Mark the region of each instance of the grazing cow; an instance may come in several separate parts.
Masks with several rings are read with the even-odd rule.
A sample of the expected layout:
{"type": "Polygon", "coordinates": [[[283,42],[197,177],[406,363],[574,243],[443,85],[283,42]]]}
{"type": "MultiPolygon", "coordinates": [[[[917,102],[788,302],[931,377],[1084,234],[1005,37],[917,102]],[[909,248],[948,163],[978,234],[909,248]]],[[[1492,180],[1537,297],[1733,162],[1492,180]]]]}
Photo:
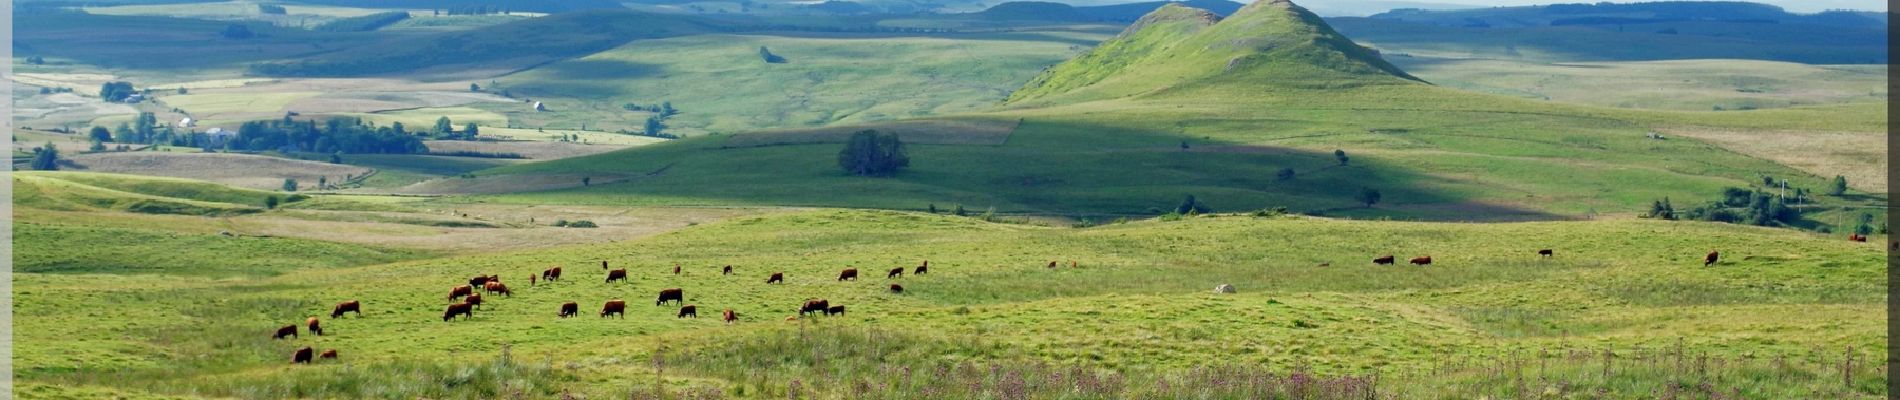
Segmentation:
{"type": "Polygon", "coordinates": [[[574,302],[565,302],[560,307],[559,319],[560,318],[574,317],[578,315],[578,304],[574,302]]]}
{"type": "Polygon", "coordinates": [[[912,275],[920,275],[927,274],[929,264],[926,259],[921,265],[915,268],[912,275]]]}
{"type": "Polygon", "coordinates": [[[684,305],[678,312],[676,318],[683,318],[690,317],[697,319],[696,305],[684,305]]]}
{"type": "Polygon", "coordinates": [[[1867,242],[1867,237],[1856,233],[1854,234],[1850,234],[1849,240],[1856,242],[1867,242]]]}
{"type": "Polygon", "coordinates": [[[472,309],[473,305],[465,302],[450,305],[446,308],[443,317],[443,321],[448,322],[458,315],[462,316],[464,320],[472,318],[472,309]]]}
{"type": "Polygon", "coordinates": [[[837,280],[840,281],[851,280],[856,281],[858,273],[857,269],[851,268],[849,269],[844,269],[839,276],[837,280]]]}
{"type": "Polygon", "coordinates": [[[900,267],[889,270],[887,274],[887,279],[901,277],[905,270],[903,267],[900,267]]]}
{"type": "Polygon", "coordinates": [[[768,284],[778,283],[782,283],[783,279],[783,272],[775,272],[770,276],[766,282],[768,284]]]}
{"type": "Polygon", "coordinates": [[[676,275],[680,275],[682,271],[680,266],[676,263],[675,267],[673,269],[673,273],[676,275]]]}
{"type": "Polygon", "coordinates": [[[604,271],[608,269],[608,264],[609,264],[607,260],[602,260],[601,263],[601,267],[604,271]]]}
{"type": "Polygon", "coordinates": [[[1072,260],[1071,263],[1071,268],[1078,268],[1078,264],[1077,262],[1072,260]]]}
{"type": "Polygon", "coordinates": [[[904,290],[903,286],[896,284],[892,284],[889,289],[891,293],[898,294],[902,294],[904,290]]]}
{"type": "Polygon", "coordinates": [[[309,347],[304,347],[293,352],[293,358],[292,363],[295,364],[299,363],[308,364],[312,362],[313,349],[309,347]]]}
{"type": "Polygon", "coordinates": [[[611,283],[617,280],[622,281],[627,281],[627,275],[626,271],[623,267],[622,269],[616,269],[609,272],[606,279],[606,283],[611,283]]]}
{"type": "Polygon", "coordinates": [[[337,350],[333,349],[329,349],[320,354],[319,357],[321,359],[337,359],[338,357],[337,350]]]}
{"type": "Polygon", "coordinates": [[[1706,254],[1705,259],[1704,267],[1709,266],[1716,264],[1719,260],[1719,252],[1713,250],[1706,254]]]}
{"type": "Polygon", "coordinates": [[[827,311],[829,305],[827,300],[819,299],[815,300],[808,300],[800,307],[799,314],[801,316],[810,313],[823,313],[827,311]]]}
{"type": "Polygon", "coordinates": [[[825,316],[838,315],[843,315],[845,312],[845,306],[841,305],[827,307],[825,311],[825,316]]]}
{"type": "Polygon", "coordinates": [[[1058,264],[1057,261],[1051,261],[1047,264],[1046,268],[1047,268],[1051,269],[1058,268],[1058,264]]]}
{"type": "Polygon", "coordinates": [[[449,300],[453,300],[473,294],[473,288],[468,285],[460,285],[453,288],[452,289],[448,297],[449,300]]]}
{"type": "Polygon", "coordinates": [[[1391,255],[1387,255],[1373,259],[1376,265],[1390,265],[1395,263],[1395,257],[1391,255]]]}
{"type": "Polygon", "coordinates": [[[483,287],[489,282],[496,279],[493,277],[486,275],[480,275],[473,278],[471,278],[468,282],[471,287],[483,287]]]}
{"type": "Polygon", "coordinates": [[[273,336],[273,339],[282,339],[286,337],[298,337],[297,329],[295,325],[287,325],[277,329],[273,336]]]}
{"type": "Polygon", "coordinates": [[[491,281],[485,285],[484,290],[489,293],[499,293],[512,298],[512,292],[504,283],[497,281],[491,281]]]}
{"type": "Polygon", "coordinates": [[[309,317],[306,322],[307,329],[314,334],[318,336],[323,336],[323,331],[320,325],[318,318],[314,317],[309,317]]]}
{"type": "Polygon", "coordinates": [[[731,309],[725,309],[722,318],[725,323],[730,324],[737,320],[737,315],[735,311],[731,309]]]}
{"type": "Polygon", "coordinates": [[[1417,257],[1410,260],[1409,261],[1410,264],[1421,266],[1428,265],[1432,264],[1432,257],[1428,255],[1428,256],[1417,257]]]}
{"type": "Polygon", "coordinates": [[[475,308],[479,308],[484,300],[480,294],[471,294],[461,301],[464,303],[469,304],[475,308]]]}
{"type": "Polygon", "coordinates": [[[1551,249],[1542,249],[1537,251],[1537,254],[1542,257],[1551,257],[1554,255],[1554,251],[1551,249]]]}
{"type": "Polygon", "coordinates": [[[679,288],[671,288],[661,290],[656,301],[656,306],[664,304],[669,301],[673,301],[680,304],[683,304],[683,290],[679,288]]]}
{"type": "Polygon", "coordinates": [[[354,312],[360,317],[360,305],[358,301],[352,300],[339,303],[333,309],[331,316],[333,318],[339,318],[346,312],[354,312]]]}
{"type": "Polygon", "coordinates": [[[553,267],[543,271],[541,277],[542,280],[551,282],[560,280],[562,269],[559,267],[553,267]]]}
{"type": "Polygon", "coordinates": [[[532,274],[530,274],[530,281],[531,287],[535,286],[536,284],[536,275],[532,274]]]}
{"type": "Polygon", "coordinates": [[[622,300],[615,299],[606,302],[600,314],[602,318],[612,315],[618,314],[623,320],[626,303],[622,300]]]}
{"type": "Polygon", "coordinates": [[[730,275],[733,271],[733,267],[730,265],[725,265],[722,271],[722,275],[730,275]]]}

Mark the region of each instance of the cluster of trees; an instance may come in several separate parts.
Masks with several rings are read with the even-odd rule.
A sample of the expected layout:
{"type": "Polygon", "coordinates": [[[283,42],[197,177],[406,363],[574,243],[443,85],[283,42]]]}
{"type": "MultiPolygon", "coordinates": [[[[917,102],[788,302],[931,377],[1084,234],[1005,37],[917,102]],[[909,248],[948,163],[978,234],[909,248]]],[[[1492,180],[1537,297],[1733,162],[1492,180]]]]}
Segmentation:
{"type": "Polygon", "coordinates": [[[655,105],[642,105],[631,102],[625,103],[621,106],[628,111],[644,111],[657,114],[646,119],[642,129],[638,134],[643,136],[667,138],[675,138],[679,136],[664,133],[666,128],[665,121],[679,113],[668,100],[655,105]]]}
{"type": "Polygon", "coordinates": [[[61,87],[41,87],[39,91],[40,94],[67,93],[73,92],[71,88],[61,87]]]}
{"type": "Polygon", "coordinates": [[[110,81],[102,84],[99,93],[100,98],[106,101],[111,102],[121,101],[133,94],[139,93],[134,88],[130,82],[120,81],[110,81]]]}
{"type": "Polygon", "coordinates": [[[287,11],[285,8],[279,5],[263,4],[258,4],[257,6],[261,14],[274,15],[286,15],[287,11]]]}
{"type": "Polygon", "coordinates": [[[26,63],[33,65],[42,65],[46,62],[44,60],[41,56],[30,56],[26,58],[26,63]]]}
{"type": "Polygon", "coordinates": [[[848,140],[838,159],[840,167],[850,174],[861,176],[889,176],[908,166],[909,160],[903,145],[897,134],[880,133],[874,130],[865,130],[854,133],[848,140]]]}
{"type": "Polygon", "coordinates": [[[33,170],[46,171],[53,171],[58,170],[59,155],[57,148],[50,141],[44,145],[33,149],[33,156],[28,166],[33,170]]]}
{"type": "Polygon", "coordinates": [[[434,129],[430,132],[432,138],[443,140],[476,140],[479,134],[479,125],[473,122],[465,124],[463,130],[459,132],[455,130],[452,122],[447,116],[441,116],[435,123],[434,129]]]}
{"type": "Polygon", "coordinates": [[[780,63],[787,63],[786,59],[780,56],[774,54],[765,46],[760,46],[759,53],[763,60],[767,63],[775,64],[780,63]]]}
{"type": "Polygon", "coordinates": [[[246,39],[256,37],[256,34],[251,31],[248,26],[241,24],[228,24],[224,30],[220,32],[220,36],[229,39],[246,39]]]}
{"type": "Polygon", "coordinates": [[[290,116],[279,120],[252,121],[244,123],[226,145],[230,150],[339,153],[404,154],[426,153],[427,149],[423,144],[420,136],[406,132],[400,122],[384,127],[372,126],[354,118],[332,118],[320,125],[314,120],[294,120],[290,116]]]}
{"type": "Polygon", "coordinates": [[[1764,191],[1733,187],[1725,188],[1720,199],[1682,211],[1676,209],[1669,198],[1653,201],[1650,211],[1644,214],[1645,217],[1669,220],[1690,220],[1731,223],[1761,226],[1784,226],[1793,224],[1801,219],[1801,211],[1790,206],[1792,198],[1764,191]]]}
{"type": "Polygon", "coordinates": [[[373,31],[381,28],[410,18],[410,13],[402,11],[393,11],[340,19],[316,26],[312,30],[324,32],[362,32],[373,31]]]}

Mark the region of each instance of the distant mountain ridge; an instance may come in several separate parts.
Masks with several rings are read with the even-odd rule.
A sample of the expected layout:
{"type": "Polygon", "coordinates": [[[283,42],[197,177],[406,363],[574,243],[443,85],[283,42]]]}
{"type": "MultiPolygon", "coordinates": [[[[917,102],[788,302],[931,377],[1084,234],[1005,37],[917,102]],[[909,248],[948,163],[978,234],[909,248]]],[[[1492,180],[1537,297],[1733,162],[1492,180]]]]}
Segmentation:
{"type": "Polygon", "coordinates": [[[1664,1],[1639,3],[1555,4],[1550,5],[1449,10],[1398,9],[1370,16],[1377,19],[1387,19],[1447,26],[1500,27],[1637,24],[1694,21],[1781,24],[1807,24],[1860,29],[1886,29],[1885,19],[1862,12],[1835,11],[1812,14],[1795,14],[1775,5],[1734,1],[1664,1]]]}
{"type": "Polygon", "coordinates": [[[972,13],[972,17],[997,20],[1033,20],[1079,22],[1105,22],[1126,23],[1133,22],[1163,6],[1173,4],[1205,10],[1221,16],[1230,15],[1242,8],[1244,4],[1226,0],[1188,0],[1179,2],[1171,1],[1156,1],[1094,6],[1076,6],[1064,3],[1043,1],[1016,1],[1001,3],[980,12],[972,13]]]}

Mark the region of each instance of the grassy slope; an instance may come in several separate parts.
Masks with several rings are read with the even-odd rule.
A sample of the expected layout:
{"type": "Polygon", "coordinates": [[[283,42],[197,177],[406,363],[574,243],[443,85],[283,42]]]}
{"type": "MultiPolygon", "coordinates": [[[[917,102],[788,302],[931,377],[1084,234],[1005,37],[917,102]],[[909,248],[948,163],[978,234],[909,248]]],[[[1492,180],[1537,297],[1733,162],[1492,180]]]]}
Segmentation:
{"type": "MultiPolygon", "coordinates": [[[[1396,223],[1236,217],[1134,223],[1079,230],[979,223],[973,219],[878,211],[825,211],[729,220],[636,241],[355,268],[310,270],[237,282],[113,275],[19,274],[18,367],[22,383],[239,396],[482,396],[519,390],[536,397],[573,392],[610,398],[651,382],[652,354],[665,343],[672,387],[701,386],[754,397],[799,376],[822,397],[839,397],[851,385],[826,382],[876,374],[873,360],[922,365],[963,360],[1040,360],[1101,368],[1173,370],[1216,360],[1285,369],[1300,363],[1321,374],[1387,371],[1400,389],[1470,394],[1464,377],[1406,381],[1399,372],[1427,368],[1449,358],[1481,357],[1513,351],[1615,350],[1627,355],[1676,347],[1723,358],[1801,356],[1817,348],[1834,355],[1851,345],[1864,359],[1884,352],[1883,304],[1879,247],[1817,236],[1710,224],[1627,221],[1505,224],[1396,223]],[[888,359],[850,351],[821,355],[759,344],[792,340],[782,319],[809,296],[850,306],[849,317],[830,317],[811,326],[827,338],[874,326],[895,339],[888,359]],[[446,289],[477,273],[502,273],[513,286],[525,286],[519,277],[552,265],[565,266],[568,282],[518,290],[513,298],[495,299],[471,321],[446,324],[438,319],[446,289]],[[267,340],[268,329],[322,312],[344,298],[364,301],[365,316],[324,321],[332,335],[285,341],[267,340]],[[704,317],[732,307],[745,317],[730,328],[711,318],[680,320],[643,300],[665,287],[682,287],[704,317]],[[560,366],[558,371],[458,387],[470,373],[510,373],[490,361],[499,351],[532,365],[560,366]],[[302,345],[341,349],[346,363],[285,369],[283,355],[302,345]],[[932,275],[903,277],[907,295],[885,294],[881,268],[912,265],[931,259],[932,275]],[[1439,264],[1428,268],[1370,266],[1367,257],[1433,254],[1439,264]],[[635,271],[628,284],[602,285],[597,264],[604,258],[635,271]],[[616,296],[630,301],[627,319],[594,319],[599,302],[616,296]],[[1720,247],[1729,261],[1716,268],[1699,267],[1701,250],[1720,247]],[[582,319],[556,320],[553,310],[563,301],[581,302],[582,319]],[[870,275],[858,282],[833,282],[842,267],[858,267],[870,275]],[[1226,297],[1204,294],[1217,283],[1234,283],[1242,293],[1226,297]],[[786,285],[766,286],[759,281],[773,270],[787,272],[786,285]],[[64,312],[81,309],[115,309],[114,319],[64,312]],[[1080,269],[1045,270],[1041,263],[1078,261],[1080,269]],[[1531,249],[1558,248],[1557,259],[1538,261],[1531,249]],[[687,267],[683,277],[661,272],[675,262],[687,267]],[[714,266],[734,264],[736,276],[720,276],[714,266]],[[807,357],[832,358],[833,367],[820,367],[807,357]],[[814,377],[815,367],[844,376],[814,377]]],[[[1880,376],[1865,371],[1853,390],[1838,388],[1839,376],[1782,377],[1775,381],[1703,377],[1759,397],[1871,397],[1881,388],[1880,376]]],[[[1605,389],[1628,396],[1650,393],[1670,374],[1635,376],[1605,389]]]]}
{"type": "Polygon", "coordinates": [[[295,76],[350,76],[407,72],[450,65],[506,70],[601,51],[632,40],[668,37],[711,32],[720,29],[713,23],[690,17],[662,15],[629,11],[592,11],[515,21],[469,30],[420,35],[397,36],[346,51],[329,53],[285,61],[253,65],[252,72],[268,75],[295,76]]]}
{"type": "Polygon", "coordinates": [[[492,201],[594,204],[783,204],[920,209],[929,204],[1070,215],[1150,213],[1171,208],[1191,193],[1218,211],[1284,206],[1303,212],[1440,219],[1545,218],[1602,213],[1634,213],[1656,198],[1707,200],[1726,186],[1746,186],[1764,174],[1792,179],[1797,187],[1823,188],[1822,178],[1691,140],[1644,140],[1644,133],[1653,128],[1701,126],[1740,130],[1884,131],[1887,121],[1880,102],[1723,113],[1605,109],[1475,94],[1434,87],[1392,76],[1343,73],[1375,67],[1339,45],[1274,55],[1300,58],[1299,62],[1251,64],[1227,74],[1228,61],[1257,59],[1219,45],[1248,40],[1248,35],[1325,34],[1317,28],[1290,28],[1298,15],[1259,13],[1229,19],[1194,36],[1194,24],[1177,18],[1100,47],[1095,53],[1131,53],[1123,58],[1081,57],[1057,67],[1022,92],[1010,109],[972,117],[1025,120],[1003,146],[910,146],[912,167],[893,179],[864,179],[845,176],[835,169],[836,144],[727,149],[718,138],[686,140],[594,156],[500,168],[479,174],[642,174],[673,165],[662,174],[622,183],[560,191],[492,196],[492,201]],[[1352,197],[1368,186],[1384,193],[1383,205],[1367,210],[1352,197]],[[1337,167],[1330,152],[1342,148],[1352,157],[1351,166],[1337,167]],[[1168,55],[1114,65],[1147,50],[1168,55]],[[1280,168],[1295,169],[1297,178],[1283,182],[1273,177],[1280,168]]]}
{"type": "Polygon", "coordinates": [[[523,121],[530,126],[570,129],[585,120],[591,129],[640,130],[648,113],[621,110],[622,103],[651,105],[670,100],[683,113],[667,120],[671,132],[683,134],[728,133],[758,129],[862,122],[966,112],[990,108],[1042,68],[1077,52],[1082,41],[1059,32],[1026,32],[1002,34],[963,34],[928,37],[894,37],[883,35],[815,35],[809,36],[707,35],[634,42],[606,52],[543,66],[501,79],[503,91],[550,102],[550,117],[527,116],[547,121],[523,121]],[[789,61],[781,64],[765,64],[757,51],[763,46],[789,61]]]}

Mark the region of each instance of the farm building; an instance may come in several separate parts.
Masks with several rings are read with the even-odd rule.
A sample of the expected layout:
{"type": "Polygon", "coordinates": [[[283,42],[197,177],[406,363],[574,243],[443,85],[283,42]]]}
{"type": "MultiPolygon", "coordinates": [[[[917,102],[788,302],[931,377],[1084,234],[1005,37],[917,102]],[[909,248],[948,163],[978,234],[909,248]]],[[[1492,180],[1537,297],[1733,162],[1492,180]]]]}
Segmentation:
{"type": "Polygon", "coordinates": [[[541,111],[546,111],[545,105],[541,102],[537,101],[533,103],[533,109],[538,112],[541,111]]]}
{"type": "Polygon", "coordinates": [[[195,121],[189,117],[185,117],[178,122],[177,127],[186,128],[195,127],[195,121]]]}

